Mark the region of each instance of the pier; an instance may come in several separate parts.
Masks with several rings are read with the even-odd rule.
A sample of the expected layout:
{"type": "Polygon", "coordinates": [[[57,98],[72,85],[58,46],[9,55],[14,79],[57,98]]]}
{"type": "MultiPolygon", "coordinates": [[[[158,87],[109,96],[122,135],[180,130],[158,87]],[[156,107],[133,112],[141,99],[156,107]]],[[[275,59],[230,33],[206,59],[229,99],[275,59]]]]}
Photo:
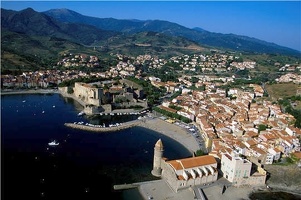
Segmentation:
{"type": "Polygon", "coordinates": [[[139,120],[132,120],[134,121],[127,122],[122,124],[118,126],[104,127],[98,127],[89,125],[79,124],[69,123],[65,123],[64,125],[71,128],[84,130],[88,131],[99,132],[112,132],[121,130],[129,128],[140,125],[141,123],[141,121],[139,120]]]}
{"type": "Polygon", "coordinates": [[[133,184],[126,184],[114,185],[114,190],[120,190],[131,189],[139,187],[139,184],[131,183],[133,184]]]}
{"type": "Polygon", "coordinates": [[[152,180],[141,182],[131,183],[127,184],[127,183],[116,185],[113,186],[114,190],[121,190],[130,189],[137,188],[142,185],[155,184],[159,183],[164,182],[164,181],[160,179],[161,180],[152,180]]]}

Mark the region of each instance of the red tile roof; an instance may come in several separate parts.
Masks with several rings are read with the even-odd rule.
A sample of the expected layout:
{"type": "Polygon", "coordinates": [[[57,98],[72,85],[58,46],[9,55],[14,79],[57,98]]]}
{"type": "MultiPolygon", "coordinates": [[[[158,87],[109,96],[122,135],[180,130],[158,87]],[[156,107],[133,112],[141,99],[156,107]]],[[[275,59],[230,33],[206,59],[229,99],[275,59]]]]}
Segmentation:
{"type": "Polygon", "coordinates": [[[182,159],[167,161],[168,165],[169,164],[176,170],[182,170],[183,168],[188,169],[197,167],[202,166],[214,164],[218,163],[217,162],[214,157],[209,155],[204,155],[206,156],[202,156],[187,158],[182,159]]]}

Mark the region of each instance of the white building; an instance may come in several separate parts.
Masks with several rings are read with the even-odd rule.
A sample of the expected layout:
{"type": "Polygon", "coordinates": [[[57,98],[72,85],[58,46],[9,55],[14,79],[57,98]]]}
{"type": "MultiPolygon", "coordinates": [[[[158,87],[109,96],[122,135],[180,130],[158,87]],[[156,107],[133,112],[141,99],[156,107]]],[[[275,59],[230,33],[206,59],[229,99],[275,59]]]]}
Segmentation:
{"type": "Polygon", "coordinates": [[[227,153],[222,155],[221,162],[221,170],[223,174],[223,176],[235,186],[248,185],[263,185],[265,184],[266,176],[266,171],[260,167],[257,166],[257,171],[253,173],[252,172],[252,162],[246,159],[228,154],[227,153]]]}

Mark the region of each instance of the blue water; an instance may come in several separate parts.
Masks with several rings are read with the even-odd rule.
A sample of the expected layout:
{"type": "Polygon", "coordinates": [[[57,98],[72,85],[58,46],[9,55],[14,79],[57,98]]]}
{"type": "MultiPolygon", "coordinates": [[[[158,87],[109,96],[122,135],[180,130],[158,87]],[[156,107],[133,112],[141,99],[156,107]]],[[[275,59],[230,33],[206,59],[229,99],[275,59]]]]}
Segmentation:
{"type": "MultiPolygon", "coordinates": [[[[55,199],[66,198],[101,199],[105,196],[110,196],[110,199],[141,199],[136,191],[126,191],[122,192],[113,190],[113,185],[152,180],[157,179],[151,175],[153,157],[153,149],[157,140],[161,138],[165,147],[164,156],[170,159],[182,158],[190,156],[190,152],[177,142],[159,133],[140,127],[136,127],[117,132],[103,133],[97,133],[71,129],[64,126],[65,122],[81,121],[101,124],[101,119],[93,119],[76,116],[83,109],[80,105],[71,99],[65,98],[58,94],[27,94],[25,95],[1,95],[1,135],[2,157],[2,196],[4,200],[25,199],[55,199]],[[48,142],[53,139],[59,140],[60,146],[48,148],[48,142]]],[[[117,119],[109,118],[112,122],[116,120],[120,122],[120,117],[117,119]]],[[[103,121],[108,123],[108,117],[103,121]]]]}

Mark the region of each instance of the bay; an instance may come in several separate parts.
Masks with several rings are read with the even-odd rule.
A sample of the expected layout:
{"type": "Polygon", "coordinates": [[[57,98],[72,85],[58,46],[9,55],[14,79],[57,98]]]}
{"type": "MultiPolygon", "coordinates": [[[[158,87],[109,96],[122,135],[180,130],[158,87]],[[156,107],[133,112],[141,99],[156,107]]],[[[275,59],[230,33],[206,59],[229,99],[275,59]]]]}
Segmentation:
{"type": "MultiPolygon", "coordinates": [[[[164,156],[170,159],[182,158],[191,156],[190,152],[183,146],[174,140],[157,132],[141,127],[135,127],[117,132],[103,133],[96,133],[73,129],[63,126],[67,122],[102,123],[101,119],[76,116],[82,109],[81,105],[72,99],[66,98],[56,93],[52,94],[1,95],[1,138],[2,154],[1,158],[2,164],[2,199],[50,199],[65,198],[102,199],[105,195],[113,199],[142,199],[137,190],[113,191],[113,185],[118,184],[155,180],[151,173],[153,161],[153,152],[156,141],[161,138],[165,147],[164,156]],[[49,147],[47,143],[55,138],[61,145],[54,147],[49,147]]],[[[129,118],[107,118],[103,118],[103,123],[109,123],[120,122],[129,118]]]]}

